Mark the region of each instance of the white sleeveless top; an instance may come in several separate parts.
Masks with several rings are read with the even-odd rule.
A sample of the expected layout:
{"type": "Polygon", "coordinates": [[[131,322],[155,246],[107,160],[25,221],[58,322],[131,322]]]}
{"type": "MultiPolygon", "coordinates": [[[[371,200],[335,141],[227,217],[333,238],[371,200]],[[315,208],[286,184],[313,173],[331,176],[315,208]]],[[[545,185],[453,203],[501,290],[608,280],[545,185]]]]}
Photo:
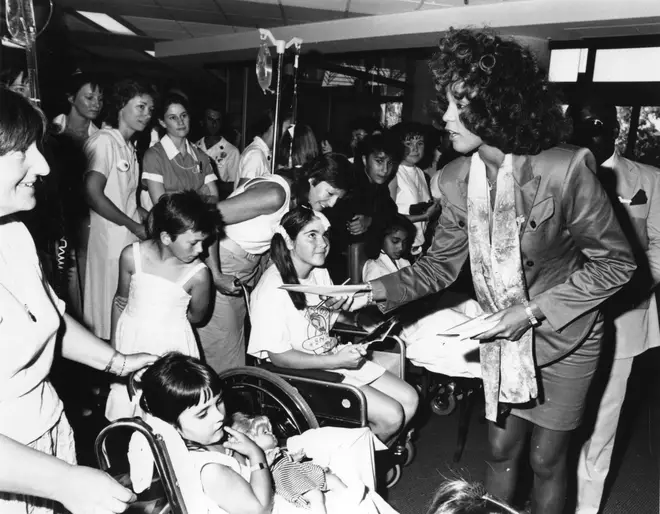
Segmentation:
{"type": "Polygon", "coordinates": [[[278,175],[269,175],[271,176],[253,178],[237,188],[229,197],[232,197],[242,193],[252,185],[262,182],[275,182],[284,188],[286,194],[284,203],[278,210],[273,213],[259,216],[242,222],[226,226],[225,231],[226,237],[232,240],[246,252],[255,255],[261,255],[269,250],[272,237],[283,216],[289,211],[290,205],[291,190],[287,180],[278,175]]]}

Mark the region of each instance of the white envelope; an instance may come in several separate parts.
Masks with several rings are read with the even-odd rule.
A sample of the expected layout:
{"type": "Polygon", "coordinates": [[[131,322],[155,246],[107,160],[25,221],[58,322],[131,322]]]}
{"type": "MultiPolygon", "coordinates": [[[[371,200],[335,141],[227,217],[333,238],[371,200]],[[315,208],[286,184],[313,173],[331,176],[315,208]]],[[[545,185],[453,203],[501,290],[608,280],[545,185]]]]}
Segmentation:
{"type": "Polygon", "coordinates": [[[486,321],[490,314],[484,314],[484,315],[474,318],[448,329],[443,332],[438,334],[439,336],[448,337],[455,337],[459,340],[466,340],[492,329],[500,322],[496,320],[486,321]]]}

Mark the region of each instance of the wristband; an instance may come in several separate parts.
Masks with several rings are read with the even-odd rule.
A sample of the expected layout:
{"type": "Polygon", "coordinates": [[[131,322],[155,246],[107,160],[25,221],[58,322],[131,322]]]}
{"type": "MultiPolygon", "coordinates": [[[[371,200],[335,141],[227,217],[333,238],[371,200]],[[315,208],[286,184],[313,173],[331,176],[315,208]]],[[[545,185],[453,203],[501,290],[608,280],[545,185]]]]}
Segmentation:
{"type": "Polygon", "coordinates": [[[110,372],[115,360],[119,357],[120,353],[115,350],[112,356],[104,370],[104,372],[110,372]]]}
{"type": "Polygon", "coordinates": [[[367,296],[367,304],[365,305],[370,305],[374,303],[373,292],[373,287],[371,283],[372,282],[366,282],[366,285],[368,289],[367,296]]]}
{"type": "Polygon", "coordinates": [[[250,467],[249,469],[251,473],[262,470],[267,469],[267,468],[266,464],[262,462],[258,462],[251,466],[250,467]]]}
{"type": "Polygon", "coordinates": [[[533,310],[532,309],[527,300],[523,300],[523,302],[524,308],[529,320],[530,324],[532,327],[536,327],[540,325],[541,324],[534,314],[533,310]]]}

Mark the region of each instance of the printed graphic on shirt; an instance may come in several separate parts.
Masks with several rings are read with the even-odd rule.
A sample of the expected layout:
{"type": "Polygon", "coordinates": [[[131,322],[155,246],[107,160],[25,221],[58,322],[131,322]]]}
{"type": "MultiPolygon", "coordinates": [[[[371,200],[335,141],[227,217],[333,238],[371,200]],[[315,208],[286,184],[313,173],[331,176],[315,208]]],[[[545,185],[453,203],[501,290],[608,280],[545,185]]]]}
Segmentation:
{"type": "Polygon", "coordinates": [[[337,345],[337,339],[329,335],[329,330],[332,312],[329,309],[309,307],[305,309],[305,318],[308,323],[307,330],[307,334],[308,338],[302,344],[303,350],[318,355],[323,355],[331,353],[337,345]]]}

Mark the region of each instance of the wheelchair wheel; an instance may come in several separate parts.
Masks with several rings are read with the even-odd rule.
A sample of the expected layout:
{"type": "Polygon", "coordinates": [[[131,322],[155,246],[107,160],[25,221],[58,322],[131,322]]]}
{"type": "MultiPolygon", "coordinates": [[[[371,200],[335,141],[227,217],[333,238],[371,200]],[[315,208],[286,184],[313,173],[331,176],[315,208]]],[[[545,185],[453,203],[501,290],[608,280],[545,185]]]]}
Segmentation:
{"type": "Polygon", "coordinates": [[[444,392],[439,392],[431,399],[430,406],[434,414],[442,416],[450,415],[455,410],[457,403],[457,401],[453,391],[446,391],[444,392]]]}
{"type": "Polygon", "coordinates": [[[297,390],[280,377],[268,371],[254,367],[240,367],[223,372],[219,376],[227,385],[231,398],[226,399],[231,410],[236,411],[245,410],[249,406],[249,412],[253,414],[261,414],[269,417],[280,438],[284,438],[301,433],[308,429],[319,428],[319,424],[313,412],[303,397],[299,394],[297,390]]]}
{"type": "Polygon", "coordinates": [[[386,488],[389,489],[393,487],[400,481],[402,474],[402,469],[400,464],[396,464],[388,471],[386,479],[386,488]]]}
{"type": "Polygon", "coordinates": [[[410,465],[414,459],[416,455],[416,448],[412,440],[407,439],[405,444],[404,455],[405,457],[403,462],[403,466],[406,467],[410,465]]]}

